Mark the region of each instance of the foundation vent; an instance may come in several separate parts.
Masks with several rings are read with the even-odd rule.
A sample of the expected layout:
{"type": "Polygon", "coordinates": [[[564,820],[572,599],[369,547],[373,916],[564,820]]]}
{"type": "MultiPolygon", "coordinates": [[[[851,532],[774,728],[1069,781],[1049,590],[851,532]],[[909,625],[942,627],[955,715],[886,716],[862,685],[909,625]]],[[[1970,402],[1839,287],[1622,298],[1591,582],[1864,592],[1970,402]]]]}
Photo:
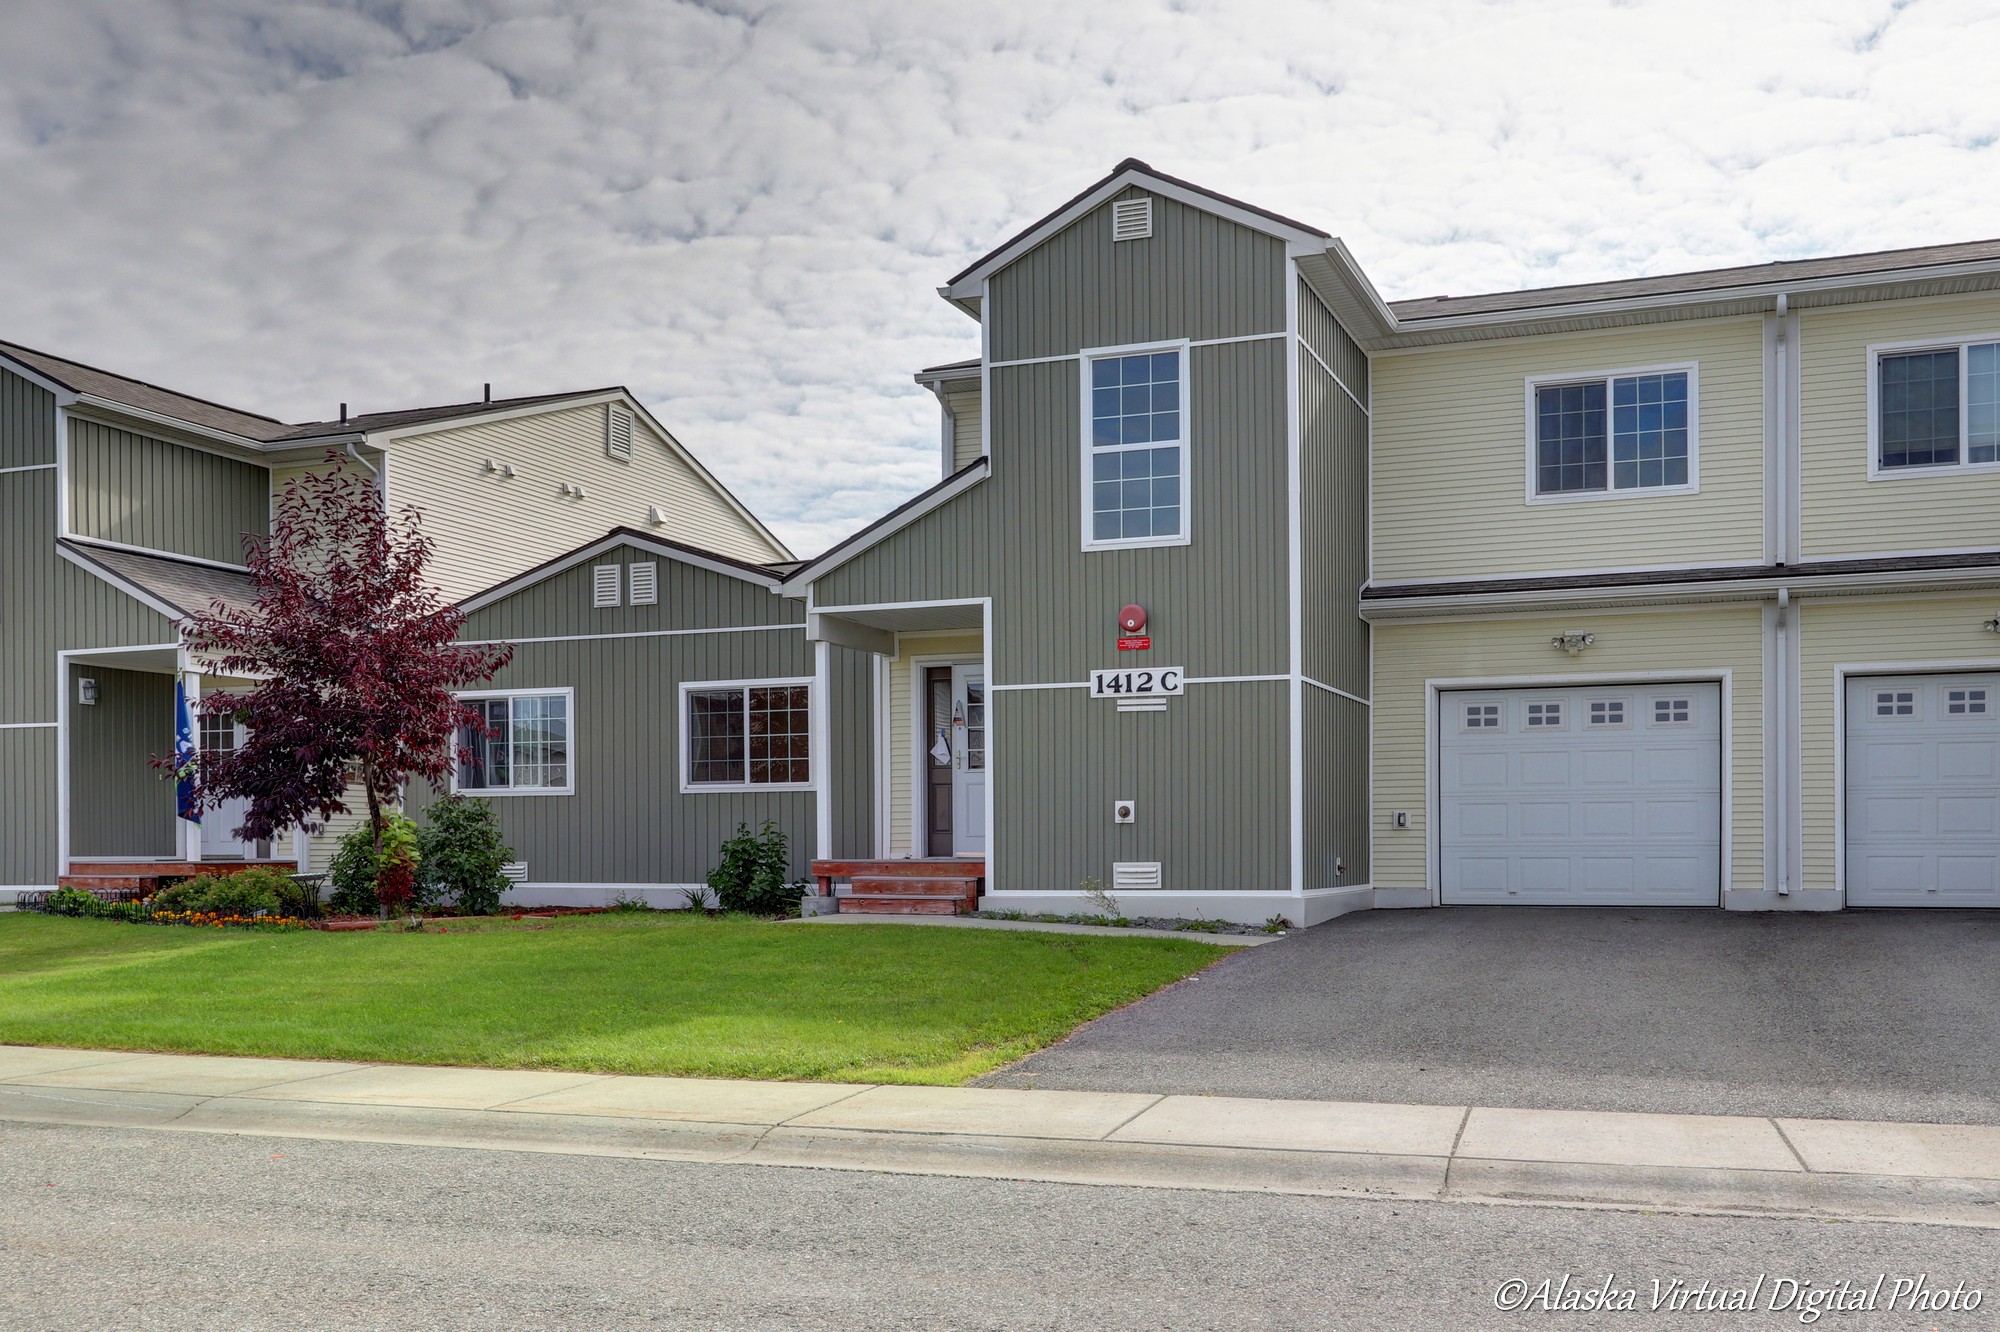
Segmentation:
{"type": "Polygon", "coordinates": [[[1117,891],[1155,891],[1160,889],[1162,881],[1161,862],[1117,862],[1112,865],[1112,890],[1117,891]]]}

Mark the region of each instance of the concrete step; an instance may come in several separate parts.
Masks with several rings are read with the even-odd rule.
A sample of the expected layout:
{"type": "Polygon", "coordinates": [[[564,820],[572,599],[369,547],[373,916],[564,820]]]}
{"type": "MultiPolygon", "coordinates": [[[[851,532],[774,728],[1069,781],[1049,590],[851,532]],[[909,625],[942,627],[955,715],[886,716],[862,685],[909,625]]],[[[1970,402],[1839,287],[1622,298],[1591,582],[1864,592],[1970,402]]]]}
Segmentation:
{"type": "Polygon", "coordinates": [[[964,904],[963,899],[955,897],[931,897],[896,895],[856,895],[838,897],[838,912],[845,914],[907,914],[952,915],[961,914],[964,904]]]}

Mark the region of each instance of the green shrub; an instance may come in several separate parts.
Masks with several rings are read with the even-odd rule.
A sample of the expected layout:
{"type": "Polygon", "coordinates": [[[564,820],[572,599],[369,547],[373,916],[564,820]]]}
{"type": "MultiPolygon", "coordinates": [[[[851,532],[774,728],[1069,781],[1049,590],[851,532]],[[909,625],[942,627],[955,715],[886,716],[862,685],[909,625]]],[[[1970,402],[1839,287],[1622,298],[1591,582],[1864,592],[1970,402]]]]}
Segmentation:
{"type": "Polygon", "coordinates": [[[450,900],[461,914],[481,915],[494,913],[510,883],[501,868],[515,856],[501,836],[494,807],[489,800],[453,794],[433,804],[427,812],[427,826],[419,833],[420,898],[427,902],[450,900]]]}
{"type": "MultiPolygon", "coordinates": [[[[328,877],[333,889],[327,907],[332,914],[351,915],[374,915],[382,905],[377,886],[384,867],[377,860],[370,825],[362,823],[342,837],[328,867],[328,877]]],[[[393,859],[397,850],[407,852],[410,866],[417,866],[417,829],[410,820],[400,814],[391,814],[386,818],[383,832],[385,859],[393,859]]]]}
{"type": "Polygon", "coordinates": [[[86,890],[68,886],[58,888],[46,896],[40,909],[46,913],[64,916],[96,918],[107,915],[108,904],[86,890]]]}
{"type": "Polygon", "coordinates": [[[157,893],[151,902],[155,910],[182,913],[251,916],[261,911],[273,915],[282,914],[279,883],[289,890],[291,881],[274,871],[255,866],[236,873],[202,875],[175,883],[157,893]]]}
{"type": "Polygon", "coordinates": [[[787,882],[790,866],[787,838],[774,821],[766,820],[758,833],[753,835],[745,824],[739,824],[736,834],[722,845],[720,864],[708,874],[707,882],[721,910],[772,916],[795,914],[806,887],[804,879],[787,882]]]}
{"type": "Polygon", "coordinates": [[[391,911],[400,911],[416,903],[418,869],[420,862],[418,834],[414,823],[401,816],[394,816],[385,821],[381,834],[381,851],[377,866],[375,889],[378,901],[391,911]]]}

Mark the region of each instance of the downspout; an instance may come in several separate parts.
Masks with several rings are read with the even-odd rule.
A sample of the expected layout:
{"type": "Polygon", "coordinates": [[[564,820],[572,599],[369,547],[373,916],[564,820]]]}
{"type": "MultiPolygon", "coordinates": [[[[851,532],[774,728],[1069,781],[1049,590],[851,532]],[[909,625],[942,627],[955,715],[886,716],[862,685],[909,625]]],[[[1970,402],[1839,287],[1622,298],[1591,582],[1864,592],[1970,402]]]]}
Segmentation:
{"type": "MultiPolygon", "coordinates": [[[[1791,757],[1795,740],[1793,687],[1797,638],[1795,616],[1788,587],[1779,586],[1774,620],[1773,677],[1765,682],[1765,705],[1772,717],[1773,752],[1765,756],[1767,778],[1771,786],[1777,826],[1770,841],[1775,850],[1774,877],[1779,898],[1790,897],[1794,875],[1794,787],[1791,757]]],[[[1794,479],[1796,472],[1795,443],[1791,426],[1791,358],[1788,294],[1781,292],[1775,298],[1776,321],[1773,366],[1774,433],[1775,465],[1770,471],[1776,493],[1771,508],[1775,529],[1771,539],[1776,564],[1780,569],[1796,562],[1791,516],[1796,499],[1794,479]]]]}
{"type": "Polygon", "coordinates": [[[1766,755],[1767,772],[1772,786],[1779,825],[1772,843],[1776,850],[1775,875],[1779,897],[1789,897],[1791,890],[1791,772],[1789,763],[1792,661],[1794,640],[1789,589],[1781,586],[1777,591],[1772,680],[1766,682],[1766,707],[1774,710],[1778,740],[1776,755],[1766,755]]]}

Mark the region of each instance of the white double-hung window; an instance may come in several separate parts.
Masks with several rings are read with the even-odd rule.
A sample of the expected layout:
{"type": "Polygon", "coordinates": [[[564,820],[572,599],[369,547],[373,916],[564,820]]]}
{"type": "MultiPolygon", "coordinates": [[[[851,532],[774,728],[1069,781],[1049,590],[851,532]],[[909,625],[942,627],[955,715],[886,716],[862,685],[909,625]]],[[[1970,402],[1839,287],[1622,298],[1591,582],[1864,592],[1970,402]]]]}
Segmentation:
{"type": "Polygon", "coordinates": [[[1870,347],[1870,394],[1871,475],[1933,472],[1940,469],[1983,470],[2000,467],[2000,334],[1948,342],[1870,347]]]}
{"type": "Polygon", "coordinates": [[[459,759],[453,782],[453,791],[482,795],[567,795],[575,792],[572,737],[573,690],[534,689],[497,691],[460,695],[460,700],[480,716],[481,725],[462,727],[458,735],[459,759]]]}
{"type": "Polygon", "coordinates": [[[694,791],[805,788],[811,785],[811,732],[810,679],[691,683],[682,685],[683,749],[683,790],[694,791]]]}
{"type": "Polygon", "coordinates": [[[1695,491],[1698,482],[1696,366],[1679,365],[1586,375],[1533,377],[1527,381],[1528,459],[1528,496],[1531,502],[1695,491]]]}
{"type": "Polygon", "coordinates": [[[1188,355],[1185,341],[1155,346],[1100,349],[1083,353],[1083,548],[1087,550],[1180,544],[1188,542],[1188,355]]]}

